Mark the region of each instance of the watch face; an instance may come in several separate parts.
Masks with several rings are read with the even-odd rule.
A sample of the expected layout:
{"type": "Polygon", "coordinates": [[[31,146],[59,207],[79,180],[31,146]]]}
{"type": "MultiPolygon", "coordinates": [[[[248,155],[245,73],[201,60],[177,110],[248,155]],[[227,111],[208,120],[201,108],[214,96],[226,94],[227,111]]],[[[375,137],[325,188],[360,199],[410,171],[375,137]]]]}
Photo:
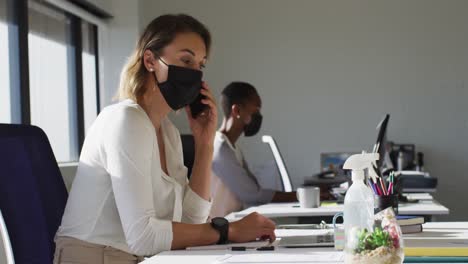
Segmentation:
{"type": "Polygon", "coordinates": [[[227,224],[228,222],[225,218],[217,217],[212,219],[212,223],[217,226],[222,226],[227,224]]]}

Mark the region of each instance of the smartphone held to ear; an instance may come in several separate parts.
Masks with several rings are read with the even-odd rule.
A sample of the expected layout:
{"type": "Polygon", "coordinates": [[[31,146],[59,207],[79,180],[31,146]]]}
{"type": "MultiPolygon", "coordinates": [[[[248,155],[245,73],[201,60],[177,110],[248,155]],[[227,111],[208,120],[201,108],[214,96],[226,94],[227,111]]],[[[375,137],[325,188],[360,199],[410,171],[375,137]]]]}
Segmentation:
{"type": "Polygon", "coordinates": [[[190,108],[191,112],[193,118],[196,118],[209,107],[201,102],[201,101],[207,97],[205,96],[200,93],[195,100],[195,101],[190,104],[190,108]]]}

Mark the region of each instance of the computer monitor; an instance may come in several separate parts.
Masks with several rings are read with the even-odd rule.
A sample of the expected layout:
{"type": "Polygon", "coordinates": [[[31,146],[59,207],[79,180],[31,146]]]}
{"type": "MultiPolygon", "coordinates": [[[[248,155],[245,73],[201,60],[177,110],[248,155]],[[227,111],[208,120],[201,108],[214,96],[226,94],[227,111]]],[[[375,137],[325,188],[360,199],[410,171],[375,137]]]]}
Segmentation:
{"type": "Polygon", "coordinates": [[[283,189],[283,191],[288,192],[292,192],[293,190],[291,182],[286,166],[284,162],[281,154],[277,146],[275,141],[272,137],[268,135],[265,135],[261,137],[263,142],[268,144],[272,152],[279,171],[281,177],[283,189]]]}
{"type": "Polygon", "coordinates": [[[382,176],[383,171],[386,169],[393,168],[389,156],[389,154],[386,149],[387,139],[387,128],[390,116],[389,114],[386,114],[382,120],[381,120],[377,126],[378,134],[376,143],[374,144],[373,153],[379,153],[379,159],[375,164],[374,168],[379,176],[382,176]]]}

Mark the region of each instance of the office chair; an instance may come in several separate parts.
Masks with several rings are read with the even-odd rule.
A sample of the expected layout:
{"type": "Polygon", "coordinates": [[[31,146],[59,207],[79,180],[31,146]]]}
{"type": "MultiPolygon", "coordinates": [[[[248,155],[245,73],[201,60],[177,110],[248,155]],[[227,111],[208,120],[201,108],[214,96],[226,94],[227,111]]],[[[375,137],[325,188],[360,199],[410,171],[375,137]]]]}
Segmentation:
{"type": "Polygon", "coordinates": [[[0,210],[3,215],[8,233],[15,264],[52,263],[55,248],[54,237],[62,218],[67,198],[67,191],[47,137],[43,131],[38,127],[23,125],[0,124],[0,210]]]}
{"type": "Polygon", "coordinates": [[[293,188],[291,182],[286,166],[284,163],[282,156],[279,150],[275,141],[272,137],[273,136],[265,135],[263,136],[262,137],[262,141],[265,143],[269,144],[270,148],[272,152],[279,171],[281,176],[283,191],[288,192],[292,192],[293,188]]]}
{"type": "Polygon", "coordinates": [[[184,134],[186,135],[181,135],[182,146],[183,150],[183,156],[184,164],[188,169],[188,173],[187,177],[190,179],[195,156],[195,150],[194,139],[193,135],[189,134],[184,134]]]}

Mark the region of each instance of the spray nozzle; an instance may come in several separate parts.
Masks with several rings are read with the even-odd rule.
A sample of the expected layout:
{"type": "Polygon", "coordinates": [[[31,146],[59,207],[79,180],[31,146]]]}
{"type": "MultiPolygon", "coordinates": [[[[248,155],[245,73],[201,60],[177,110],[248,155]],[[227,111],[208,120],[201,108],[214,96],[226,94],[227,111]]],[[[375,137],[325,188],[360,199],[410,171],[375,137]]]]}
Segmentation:
{"type": "Polygon", "coordinates": [[[343,169],[348,169],[352,170],[352,179],[353,181],[358,180],[364,180],[364,169],[369,168],[371,168],[373,163],[378,160],[379,160],[379,153],[367,153],[363,152],[363,153],[350,156],[345,162],[343,166],[343,169]]]}

